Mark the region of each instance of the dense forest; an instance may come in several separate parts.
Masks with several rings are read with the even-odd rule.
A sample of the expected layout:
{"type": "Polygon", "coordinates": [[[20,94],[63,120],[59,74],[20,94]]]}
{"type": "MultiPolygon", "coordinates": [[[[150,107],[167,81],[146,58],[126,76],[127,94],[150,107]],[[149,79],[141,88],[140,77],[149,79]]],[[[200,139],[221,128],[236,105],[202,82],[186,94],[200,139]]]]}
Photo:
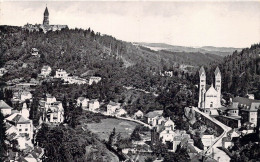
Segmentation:
{"type": "MultiPolygon", "coordinates": [[[[243,49],[241,52],[234,51],[232,55],[225,57],[222,63],[218,65],[221,71],[222,75],[222,90],[224,94],[228,94],[236,96],[245,96],[249,93],[250,94],[254,94],[256,99],[260,99],[260,44],[256,44],[248,48],[243,49]]],[[[218,64],[214,64],[210,67],[206,68],[207,73],[210,83],[213,79],[214,71],[217,65],[218,64]]]]}

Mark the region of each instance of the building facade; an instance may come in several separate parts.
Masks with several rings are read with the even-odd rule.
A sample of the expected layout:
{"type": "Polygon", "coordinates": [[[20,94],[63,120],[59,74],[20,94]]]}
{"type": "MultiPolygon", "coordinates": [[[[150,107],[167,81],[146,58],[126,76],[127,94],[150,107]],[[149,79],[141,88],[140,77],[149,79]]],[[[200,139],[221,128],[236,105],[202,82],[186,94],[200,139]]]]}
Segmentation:
{"type": "Polygon", "coordinates": [[[221,106],[221,74],[219,68],[217,67],[215,71],[215,86],[214,88],[213,83],[209,88],[206,84],[206,73],[203,67],[202,66],[199,72],[200,79],[199,96],[199,100],[198,107],[204,109],[216,108],[220,108],[221,106]]]}

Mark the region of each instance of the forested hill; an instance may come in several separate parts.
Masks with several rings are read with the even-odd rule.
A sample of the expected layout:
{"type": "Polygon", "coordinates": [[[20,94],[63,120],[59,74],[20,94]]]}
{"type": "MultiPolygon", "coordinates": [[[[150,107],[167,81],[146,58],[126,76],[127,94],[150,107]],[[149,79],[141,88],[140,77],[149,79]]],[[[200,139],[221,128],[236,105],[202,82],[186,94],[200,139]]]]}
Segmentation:
{"type": "MultiPolygon", "coordinates": [[[[238,96],[236,95],[244,96],[248,93],[253,93],[257,99],[260,99],[260,44],[256,44],[249,47],[251,48],[246,48],[239,52],[236,51],[230,56],[225,57],[223,63],[219,64],[222,74],[223,82],[222,89],[224,92],[228,92],[234,94],[232,95],[238,96]]],[[[214,66],[211,70],[211,74],[213,74],[213,69],[214,71],[216,66],[214,66]]]]}
{"type": "Polygon", "coordinates": [[[45,34],[41,32],[33,32],[23,31],[21,27],[4,26],[0,26],[0,31],[2,42],[3,42],[1,52],[4,56],[5,61],[15,60],[22,61],[30,59],[30,52],[31,48],[37,48],[50,65],[57,66],[68,69],[64,66],[70,64],[69,70],[77,69],[83,65],[84,68],[80,68],[81,72],[86,68],[93,68],[98,65],[99,59],[108,59],[107,55],[119,58],[123,62],[125,67],[127,67],[138,64],[141,64],[154,70],[159,70],[163,68],[163,66],[170,68],[174,65],[191,65],[196,68],[202,65],[207,65],[213,62],[219,63],[222,59],[222,58],[216,55],[208,54],[204,54],[197,52],[192,53],[163,51],[155,51],[142,47],[141,48],[130,43],[118,40],[110,36],[103,35],[90,29],[86,30],[78,29],[69,30],[68,28],[61,31],[51,32],[45,34]],[[89,55],[96,55],[93,59],[89,55]],[[74,63],[78,60],[77,64],[74,63]]]}

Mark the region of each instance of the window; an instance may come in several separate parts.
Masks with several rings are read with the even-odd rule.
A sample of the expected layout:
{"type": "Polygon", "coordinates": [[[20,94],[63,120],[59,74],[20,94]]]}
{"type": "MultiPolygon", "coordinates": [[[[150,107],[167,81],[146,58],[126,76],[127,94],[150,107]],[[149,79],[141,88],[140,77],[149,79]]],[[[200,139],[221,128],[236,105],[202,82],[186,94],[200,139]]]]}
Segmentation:
{"type": "Polygon", "coordinates": [[[26,128],[25,131],[28,131],[28,128],[26,128]]]}
{"type": "Polygon", "coordinates": [[[22,130],[23,129],[19,129],[20,133],[22,130]]]}
{"type": "Polygon", "coordinates": [[[210,105],[210,107],[213,107],[213,102],[211,102],[210,105]]]}

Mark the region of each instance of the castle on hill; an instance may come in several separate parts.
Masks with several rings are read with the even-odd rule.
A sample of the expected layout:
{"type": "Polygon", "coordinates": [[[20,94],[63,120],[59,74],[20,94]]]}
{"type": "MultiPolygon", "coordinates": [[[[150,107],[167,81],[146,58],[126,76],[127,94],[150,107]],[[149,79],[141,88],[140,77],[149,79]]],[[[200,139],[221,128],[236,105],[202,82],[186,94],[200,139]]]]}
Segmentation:
{"type": "Polygon", "coordinates": [[[48,31],[54,31],[61,30],[69,27],[66,25],[50,25],[49,22],[49,12],[47,6],[46,7],[44,13],[44,15],[43,24],[38,24],[32,25],[34,24],[28,24],[28,23],[22,27],[26,30],[29,30],[30,32],[33,31],[38,31],[42,30],[45,34],[48,31]]]}
{"type": "Polygon", "coordinates": [[[210,113],[214,112],[211,110],[222,107],[221,106],[221,73],[218,67],[216,68],[215,73],[215,85],[214,87],[212,83],[211,86],[206,85],[206,75],[205,71],[203,67],[202,66],[199,72],[200,81],[199,92],[199,98],[198,107],[205,110],[206,113],[210,113]]]}

